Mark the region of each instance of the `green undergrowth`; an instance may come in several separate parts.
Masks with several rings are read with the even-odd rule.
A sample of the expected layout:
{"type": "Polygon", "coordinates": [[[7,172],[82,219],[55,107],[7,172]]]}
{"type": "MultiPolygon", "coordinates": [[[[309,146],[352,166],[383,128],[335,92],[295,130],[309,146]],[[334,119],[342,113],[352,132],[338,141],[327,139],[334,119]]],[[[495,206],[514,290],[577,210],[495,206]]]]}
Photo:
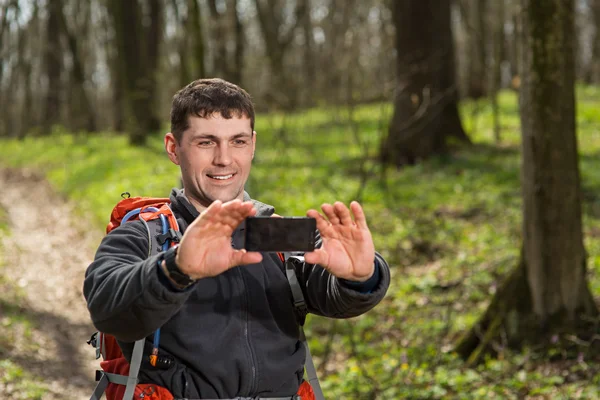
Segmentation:
{"type": "MultiPolygon", "coordinates": [[[[28,351],[38,351],[38,349],[28,345],[32,337],[32,328],[35,322],[23,312],[22,303],[23,295],[13,282],[9,281],[3,271],[5,267],[4,252],[1,239],[0,242],[0,392],[5,398],[12,399],[35,400],[42,399],[47,390],[40,382],[38,378],[28,372],[26,367],[10,360],[16,347],[29,346],[28,351]]],[[[0,237],[10,234],[9,232],[6,211],[0,206],[0,237]]]]}
{"type": "MultiPolygon", "coordinates": [[[[491,107],[485,101],[464,103],[460,106],[464,125],[475,145],[467,148],[454,148],[450,156],[434,158],[413,167],[382,170],[377,161],[378,144],[387,130],[392,111],[389,105],[366,105],[353,109],[337,108],[314,110],[292,115],[257,115],[257,152],[247,190],[255,197],[277,206],[279,215],[301,215],[324,202],[361,200],[378,249],[392,265],[392,285],[383,303],[364,316],[347,320],[332,320],[310,316],[307,329],[327,398],[376,399],[580,399],[600,398],[599,360],[587,351],[586,343],[580,343],[576,355],[564,353],[560,346],[543,353],[532,347],[516,354],[501,346],[499,359],[489,359],[477,368],[466,368],[452,351],[452,343],[477,320],[502,281],[517,262],[521,240],[521,205],[519,179],[519,120],[516,95],[509,91],[500,95],[501,143],[494,143],[491,107]]],[[[109,133],[73,135],[57,130],[50,137],[1,142],[0,158],[6,166],[34,168],[43,172],[58,191],[80,203],[79,212],[87,214],[101,230],[121,192],[128,191],[134,195],[163,196],[179,182],[178,168],[170,164],[162,148],[162,137],[152,137],[148,149],[129,148],[124,137],[109,133]]],[[[600,89],[582,86],[578,91],[578,133],[584,198],[583,211],[590,286],[595,296],[600,297],[600,89]]]]}

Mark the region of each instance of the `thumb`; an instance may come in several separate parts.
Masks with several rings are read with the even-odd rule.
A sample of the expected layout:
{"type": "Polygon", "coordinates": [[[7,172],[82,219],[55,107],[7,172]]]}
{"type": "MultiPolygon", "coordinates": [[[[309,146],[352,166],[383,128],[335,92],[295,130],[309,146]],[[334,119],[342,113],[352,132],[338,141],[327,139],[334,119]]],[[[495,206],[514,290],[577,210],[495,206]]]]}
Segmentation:
{"type": "Polygon", "coordinates": [[[320,248],[315,250],[314,251],[305,253],[304,256],[305,261],[311,264],[318,264],[324,267],[328,266],[328,255],[327,253],[324,249],[320,248]]]}

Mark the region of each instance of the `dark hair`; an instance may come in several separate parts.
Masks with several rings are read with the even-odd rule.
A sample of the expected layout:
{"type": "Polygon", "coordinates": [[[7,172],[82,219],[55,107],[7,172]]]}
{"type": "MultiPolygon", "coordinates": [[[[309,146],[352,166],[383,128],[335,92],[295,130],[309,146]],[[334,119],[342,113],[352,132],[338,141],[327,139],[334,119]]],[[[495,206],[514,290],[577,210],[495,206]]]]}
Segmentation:
{"type": "Polygon", "coordinates": [[[178,143],[189,126],[189,117],[193,115],[203,118],[207,118],[213,114],[218,113],[224,118],[228,119],[234,116],[240,117],[245,116],[250,118],[252,130],[254,130],[255,114],[251,97],[245,90],[236,85],[218,78],[195,80],[178,91],[173,98],[171,112],[171,131],[178,143]]]}

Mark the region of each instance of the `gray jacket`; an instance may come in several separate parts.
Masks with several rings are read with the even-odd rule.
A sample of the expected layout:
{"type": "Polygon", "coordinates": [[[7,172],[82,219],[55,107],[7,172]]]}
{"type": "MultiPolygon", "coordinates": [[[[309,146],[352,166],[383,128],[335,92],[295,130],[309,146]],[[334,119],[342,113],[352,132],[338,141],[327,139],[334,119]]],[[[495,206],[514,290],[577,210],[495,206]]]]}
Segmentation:
{"type": "MultiPolygon", "coordinates": [[[[157,369],[144,362],[139,375],[140,383],[154,383],[168,388],[176,397],[199,398],[232,398],[238,396],[259,396],[267,397],[290,396],[296,393],[302,380],[305,351],[299,340],[299,324],[294,311],[291,291],[282,262],[275,253],[264,253],[262,263],[234,268],[212,278],[202,279],[186,290],[179,290],[172,286],[158,267],[161,254],[148,258],[149,250],[148,232],[140,221],[126,223],[109,233],[100,244],[94,260],[87,270],[83,290],[95,328],[117,338],[125,356],[130,359],[134,341],[146,337],[145,354],[150,354],[154,330],[160,328],[160,354],[173,356],[176,362],[170,369],[157,369]]],[[[363,288],[338,279],[319,266],[304,263],[297,266],[296,272],[310,313],[333,318],[349,318],[365,313],[381,301],[388,289],[390,278],[388,265],[380,255],[376,254],[377,277],[369,293],[362,293],[363,288]]],[[[199,213],[188,201],[181,190],[173,189],[170,197],[172,208],[183,232],[199,213]]],[[[233,248],[243,248],[243,223],[232,235],[233,248]]],[[[275,208],[253,200],[259,216],[271,215],[275,208]]]]}

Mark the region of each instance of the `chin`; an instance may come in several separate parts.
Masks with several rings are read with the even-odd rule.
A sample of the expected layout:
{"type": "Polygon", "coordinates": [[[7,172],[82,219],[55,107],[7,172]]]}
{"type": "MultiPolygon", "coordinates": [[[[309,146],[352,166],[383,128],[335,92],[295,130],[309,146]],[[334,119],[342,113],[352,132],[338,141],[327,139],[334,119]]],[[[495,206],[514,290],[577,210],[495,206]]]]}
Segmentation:
{"type": "Polygon", "coordinates": [[[234,192],[230,191],[226,191],[218,192],[220,191],[216,191],[212,193],[211,194],[210,198],[214,199],[213,201],[215,200],[219,200],[223,202],[223,203],[237,199],[241,197],[242,192],[236,191],[234,192]]]}

